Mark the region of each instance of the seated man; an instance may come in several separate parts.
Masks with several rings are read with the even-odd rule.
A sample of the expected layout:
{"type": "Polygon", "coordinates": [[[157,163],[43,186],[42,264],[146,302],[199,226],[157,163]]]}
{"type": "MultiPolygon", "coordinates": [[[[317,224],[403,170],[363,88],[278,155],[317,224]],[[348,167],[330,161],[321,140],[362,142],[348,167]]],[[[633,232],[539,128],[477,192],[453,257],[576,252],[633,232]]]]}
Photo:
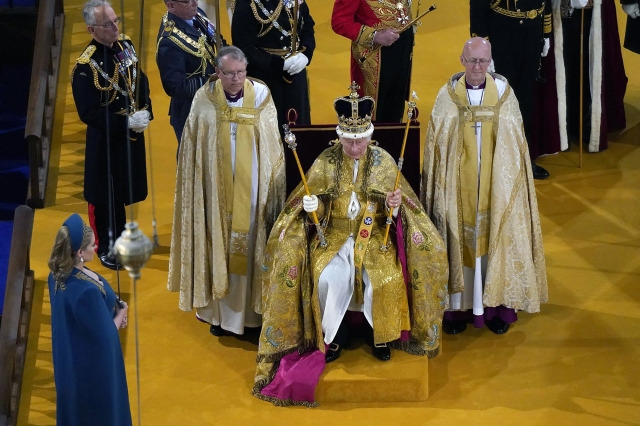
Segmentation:
{"type": "Polygon", "coordinates": [[[531,164],[517,100],[506,79],[502,75],[486,73],[492,58],[490,42],[476,36],[465,43],[460,60],[467,72],[455,74],[440,90],[436,99],[427,132],[423,164],[422,198],[427,212],[446,241],[449,261],[449,310],[444,315],[443,332],[454,335],[465,330],[469,321],[479,328],[485,325],[495,334],[504,334],[517,319],[516,310],[539,312],[541,303],[547,302],[547,281],[541,229],[531,164]]]}
{"type": "Polygon", "coordinates": [[[345,315],[348,310],[363,312],[368,326],[368,339],[375,357],[384,361],[391,358],[390,347],[402,349],[412,354],[435,356],[439,349],[441,318],[446,296],[447,266],[446,253],[442,240],[420,205],[417,197],[402,175],[398,189],[394,189],[398,168],[390,155],[370,140],[373,130],[371,118],[374,102],[371,97],[358,98],[354,82],[350,97],[337,99],[334,104],[339,120],[337,131],[340,141],[320,154],[306,175],[311,197],[306,195],[302,184],[291,194],[271,233],[265,253],[263,271],[263,326],[260,341],[254,393],[259,398],[282,402],[293,397],[261,391],[273,379],[276,367],[279,375],[285,372],[283,356],[315,348],[323,354],[320,363],[335,361],[349,341],[345,315]],[[316,234],[308,215],[313,212],[319,217],[321,233],[316,234]],[[391,211],[392,221],[388,241],[385,241],[387,219],[391,211]]]}

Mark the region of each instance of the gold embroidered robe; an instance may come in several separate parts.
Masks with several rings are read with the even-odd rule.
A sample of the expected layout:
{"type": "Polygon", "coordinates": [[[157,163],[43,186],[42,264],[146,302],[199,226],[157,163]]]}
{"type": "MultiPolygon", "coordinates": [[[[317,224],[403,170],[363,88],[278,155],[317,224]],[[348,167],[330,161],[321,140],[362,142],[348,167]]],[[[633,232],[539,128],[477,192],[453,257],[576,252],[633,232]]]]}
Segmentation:
{"type": "MultiPolygon", "coordinates": [[[[508,85],[499,102],[493,107],[493,141],[482,141],[495,144],[491,167],[490,200],[488,216],[489,226],[488,261],[484,286],[483,302],[485,306],[503,306],[529,312],[539,312],[541,303],[547,302],[548,294],[545,262],[540,221],[527,143],[524,134],[519,106],[515,96],[508,85]]],[[[471,119],[471,113],[466,101],[456,97],[453,85],[464,73],[458,73],[440,89],[435,102],[426,136],[422,180],[421,201],[447,246],[449,262],[449,292],[454,293],[463,291],[463,235],[460,163],[463,153],[463,124],[471,119]]],[[[495,74],[493,78],[507,81],[502,76],[495,74]]]]}
{"type": "MultiPolygon", "coordinates": [[[[216,105],[213,90],[216,77],[212,76],[209,82],[197,91],[185,126],[180,152],[176,180],[175,205],[169,267],[168,291],[180,291],[179,308],[185,311],[207,306],[212,299],[221,299],[227,295],[229,287],[228,261],[231,225],[231,217],[226,214],[223,167],[231,165],[221,165],[220,126],[230,124],[220,119],[222,109],[228,105],[216,105]]],[[[284,150],[277,127],[277,117],[274,104],[269,94],[260,105],[255,105],[256,117],[254,124],[258,159],[258,197],[256,217],[257,227],[252,277],[247,278],[252,287],[252,306],[257,313],[261,313],[261,276],[262,256],[271,227],[282,208],[285,195],[285,169],[284,150]]],[[[264,86],[262,82],[253,79],[254,84],[264,86]]]]}
{"type": "Polygon", "coordinates": [[[263,274],[263,326],[259,344],[257,368],[253,393],[260,398],[260,390],[274,378],[276,361],[292,351],[316,348],[324,352],[319,300],[316,291],[319,274],[349,236],[348,221],[344,216],[345,199],[349,197],[352,189],[357,192],[361,208],[360,216],[355,220],[354,237],[358,232],[368,200],[378,202],[373,226],[363,262],[374,289],[373,303],[374,341],[379,342],[395,341],[391,345],[413,354],[435,356],[439,350],[441,324],[447,295],[446,283],[448,274],[445,247],[437,231],[420,205],[417,197],[403,176],[400,185],[404,200],[398,212],[402,219],[408,275],[408,293],[400,294],[397,287],[405,289],[400,263],[396,258],[395,234],[391,231],[388,243],[389,251],[383,254],[380,250],[385,230],[385,194],[392,190],[395,182],[397,167],[391,156],[381,148],[370,145],[360,162],[358,177],[355,186],[350,186],[354,162],[342,153],[342,145],[338,144],[322,152],[307,174],[307,181],[311,192],[324,201],[327,248],[320,247],[314,233],[314,225],[310,223],[302,207],[302,196],[306,193],[301,185],[290,195],[282,212],[272,230],[264,257],[263,274]],[[409,303],[410,340],[401,344],[398,340],[402,327],[402,319],[407,298],[409,303]],[[387,284],[391,290],[388,295],[385,291],[387,284]]]}

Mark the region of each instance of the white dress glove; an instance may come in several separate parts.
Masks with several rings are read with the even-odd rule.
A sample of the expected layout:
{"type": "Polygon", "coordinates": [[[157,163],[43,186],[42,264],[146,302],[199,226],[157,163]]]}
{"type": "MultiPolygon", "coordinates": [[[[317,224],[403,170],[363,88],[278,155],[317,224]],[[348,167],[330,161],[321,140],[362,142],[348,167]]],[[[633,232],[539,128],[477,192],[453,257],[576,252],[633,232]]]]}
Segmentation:
{"type": "Polygon", "coordinates": [[[305,211],[305,212],[310,213],[315,212],[318,208],[318,203],[319,205],[318,199],[316,195],[309,196],[305,195],[304,197],[303,195],[303,207],[305,211]]]}
{"type": "Polygon", "coordinates": [[[308,58],[303,53],[299,53],[293,56],[293,57],[295,61],[292,64],[288,71],[291,75],[294,75],[300,72],[306,67],[309,62],[308,58]]]}
{"type": "Polygon", "coordinates": [[[128,117],[128,125],[130,129],[138,133],[142,132],[146,129],[149,124],[149,119],[150,113],[146,110],[137,111],[128,117]]]}
{"type": "Polygon", "coordinates": [[[588,1],[589,0],[571,0],[570,2],[570,6],[575,9],[581,9],[585,7],[587,5],[588,1]]]}
{"type": "Polygon", "coordinates": [[[544,38],[544,44],[541,55],[542,57],[546,57],[548,54],[550,46],[550,42],[549,38],[544,38]]]}
{"type": "Polygon", "coordinates": [[[634,19],[640,17],[640,7],[638,3],[634,3],[636,4],[623,4],[622,7],[623,11],[630,17],[634,19]]]}
{"type": "Polygon", "coordinates": [[[291,67],[295,62],[297,60],[296,57],[298,55],[294,55],[286,58],[285,57],[283,69],[285,71],[290,71],[291,67]]]}

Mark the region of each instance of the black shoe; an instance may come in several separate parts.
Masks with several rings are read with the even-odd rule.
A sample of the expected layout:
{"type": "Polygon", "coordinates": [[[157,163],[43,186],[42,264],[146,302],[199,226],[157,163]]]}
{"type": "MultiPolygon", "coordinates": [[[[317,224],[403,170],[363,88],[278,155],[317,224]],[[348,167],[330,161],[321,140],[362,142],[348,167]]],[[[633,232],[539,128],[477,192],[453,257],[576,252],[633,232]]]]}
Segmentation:
{"type": "Polygon", "coordinates": [[[108,254],[101,254],[100,256],[99,254],[100,263],[107,268],[114,270],[122,269],[122,265],[118,263],[115,257],[116,256],[111,256],[108,254]]]}
{"type": "Polygon", "coordinates": [[[218,337],[224,336],[228,334],[227,333],[220,325],[213,325],[213,323],[210,327],[210,333],[215,336],[218,337]]]}
{"type": "Polygon", "coordinates": [[[487,327],[494,333],[500,335],[506,333],[509,328],[509,324],[504,321],[498,317],[494,317],[494,318],[486,322],[487,327]]]}
{"type": "Polygon", "coordinates": [[[549,177],[549,173],[547,170],[540,166],[532,162],[532,170],[533,178],[536,179],[541,180],[545,179],[549,177]]]}
{"type": "Polygon", "coordinates": [[[449,334],[457,334],[463,332],[467,327],[467,322],[463,320],[448,320],[444,319],[442,325],[442,329],[444,333],[449,334]]]}
{"type": "Polygon", "coordinates": [[[335,343],[331,343],[328,347],[325,355],[325,359],[326,363],[330,363],[330,362],[334,361],[340,357],[341,353],[343,347],[335,343]]]}
{"type": "Polygon", "coordinates": [[[389,346],[385,343],[383,344],[376,344],[372,345],[372,354],[378,359],[382,361],[386,361],[390,360],[391,356],[391,354],[389,346]]]}

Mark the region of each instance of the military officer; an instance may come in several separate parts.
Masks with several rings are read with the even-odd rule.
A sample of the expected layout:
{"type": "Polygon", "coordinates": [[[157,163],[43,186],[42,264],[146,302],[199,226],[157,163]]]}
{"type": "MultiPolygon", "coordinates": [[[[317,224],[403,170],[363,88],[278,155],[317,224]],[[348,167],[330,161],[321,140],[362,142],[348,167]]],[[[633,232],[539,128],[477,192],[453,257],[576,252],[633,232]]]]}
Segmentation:
{"type": "Polygon", "coordinates": [[[277,110],[279,129],[285,123],[292,121],[299,125],[309,125],[311,121],[310,114],[309,91],[306,68],[312,59],[315,48],[314,23],[305,0],[235,0],[231,6],[232,13],[231,30],[233,44],[243,50],[248,60],[247,74],[264,82],[269,88],[277,110]]]}
{"type": "Polygon", "coordinates": [[[372,97],[376,102],[373,120],[379,122],[401,122],[403,117],[405,102],[408,98],[412,61],[412,53],[414,41],[414,30],[406,27],[412,19],[409,0],[381,0],[377,1],[363,0],[335,0],[331,21],[332,29],[337,33],[351,40],[351,80],[356,82],[362,89],[358,94],[372,97]]]}
{"type": "MultiPolygon", "coordinates": [[[[551,0],[470,0],[470,35],[488,38],[491,43],[495,71],[506,77],[514,92],[520,105],[526,137],[530,144],[534,103],[534,84],[538,75],[541,56],[546,56],[550,45],[548,36],[552,33],[551,0]]],[[[533,178],[544,179],[549,176],[548,171],[535,164],[532,157],[532,166],[533,178]]]]}
{"type": "Polygon", "coordinates": [[[164,0],[167,10],[162,18],[157,39],[156,60],[160,73],[161,80],[164,90],[171,98],[169,113],[170,117],[170,123],[174,129],[179,145],[185,122],[190,110],[192,101],[197,90],[208,80],[209,76],[215,72],[215,56],[217,36],[221,37],[221,46],[226,45],[226,41],[216,30],[215,26],[199,8],[197,0],[164,0]]]}
{"type": "Polygon", "coordinates": [[[87,125],[86,138],[84,182],[84,196],[89,205],[89,219],[96,238],[97,250],[101,263],[112,270],[120,267],[110,252],[113,241],[123,232],[126,219],[125,206],[145,199],[147,194],[146,159],[143,133],[152,118],[148,81],[140,66],[135,49],[129,37],[118,32],[119,19],[108,1],[100,0],[91,0],[85,3],[83,10],[84,20],[93,39],[78,58],[72,72],[72,91],[79,118],[87,125]]]}

